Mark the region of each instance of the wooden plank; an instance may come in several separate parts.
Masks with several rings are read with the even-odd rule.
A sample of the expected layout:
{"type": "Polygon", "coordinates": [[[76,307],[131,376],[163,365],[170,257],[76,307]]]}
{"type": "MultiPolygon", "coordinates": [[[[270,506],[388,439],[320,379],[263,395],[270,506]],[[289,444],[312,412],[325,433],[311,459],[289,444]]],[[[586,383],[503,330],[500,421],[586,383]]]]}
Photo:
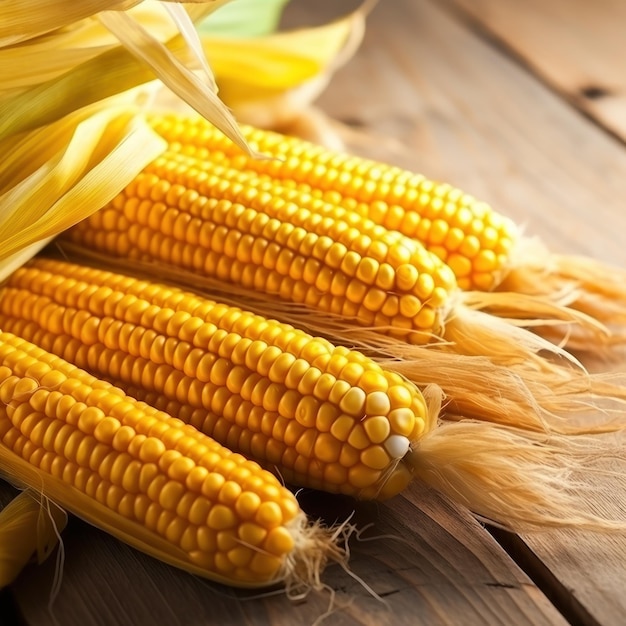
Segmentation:
{"type": "Polygon", "coordinates": [[[622,202],[626,195],[626,156],[620,143],[606,136],[549,90],[492,47],[466,31],[466,27],[426,0],[382,2],[370,17],[364,44],[357,57],[337,74],[330,88],[320,97],[319,104],[327,113],[359,130],[357,149],[368,155],[383,158],[441,180],[445,180],[491,203],[495,208],[524,224],[529,235],[539,235],[555,250],[588,254],[603,260],[626,265],[626,249],[615,233],[624,232],[626,217],[622,202]]]}
{"type": "MultiPolygon", "coordinates": [[[[565,624],[561,617],[528,578],[515,566],[490,536],[464,511],[430,491],[415,485],[405,495],[385,504],[362,503],[356,507],[356,523],[361,527],[373,522],[373,528],[352,541],[351,571],[382,598],[378,601],[360,583],[337,566],[329,567],[324,580],[337,594],[332,624],[365,625],[503,624],[514,614],[517,624],[540,625],[565,624]]],[[[238,591],[210,583],[178,571],[140,553],[74,518],[63,535],[65,558],[60,591],[49,610],[50,593],[55,579],[53,559],[39,567],[29,567],[11,589],[25,622],[33,626],[49,624],[54,618],[65,626],[92,624],[232,624],[276,625],[311,624],[328,610],[330,596],[326,593],[311,593],[303,602],[293,602],[282,594],[268,595],[238,591]]],[[[330,521],[347,517],[353,511],[354,501],[309,491],[302,496],[307,510],[316,515],[331,516],[330,521]]]]}
{"type": "Polygon", "coordinates": [[[461,10],[477,25],[499,40],[546,81],[564,94],[579,108],[622,139],[626,139],[626,39],[622,31],[626,20],[626,4],[620,0],[595,0],[591,2],[583,0],[532,0],[522,3],[511,0],[446,0],[461,10]]]}
{"type": "MultiPolygon", "coordinates": [[[[512,61],[496,47],[469,32],[463,23],[432,2],[403,0],[404,20],[398,21],[388,5],[379,7],[371,16],[364,47],[355,61],[337,75],[335,85],[319,101],[327,113],[360,129],[365,137],[358,148],[372,156],[384,154],[387,159],[465,188],[527,226],[527,233],[540,236],[555,250],[585,254],[626,266],[626,249],[623,244],[626,213],[623,209],[626,187],[626,153],[621,143],[611,138],[512,61]]],[[[623,624],[626,544],[624,537],[604,537],[588,533],[556,531],[524,538],[547,569],[555,596],[566,594],[572,616],[580,623],[623,624]]],[[[611,501],[624,502],[626,491],[616,481],[606,478],[600,483],[611,496],[604,499],[590,490],[589,499],[603,511],[611,501]]]]}

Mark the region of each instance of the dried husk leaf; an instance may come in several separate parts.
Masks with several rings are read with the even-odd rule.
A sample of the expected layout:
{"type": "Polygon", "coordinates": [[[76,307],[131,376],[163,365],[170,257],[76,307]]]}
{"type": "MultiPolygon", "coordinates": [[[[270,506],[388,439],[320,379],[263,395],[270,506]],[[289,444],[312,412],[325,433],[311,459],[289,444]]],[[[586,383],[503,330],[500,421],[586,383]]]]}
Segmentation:
{"type": "MultiPolygon", "coordinates": [[[[187,11],[176,2],[165,8],[158,2],[146,2],[135,11],[121,11],[126,5],[112,4],[113,11],[103,11],[102,3],[94,5],[98,8],[99,30],[93,24],[92,12],[82,23],[62,30],[70,21],[59,24],[56,31],[34,41],[34,50],[30,50],[29,42],[0,51],[0,58],[13,61],[13,68],[27,63],[37,68],[36,60],[55,44],[56,34],[75,47],[55,52],[50,62],[44,64],[40,75],[30,70],[19,80],[15,70],[9,72],[8,81],[2,81],[4,93],[0,92],[0,138],[54,121],[83,106],[158,78],[200,113],[219,127],[243,149],[247,148],[233,117],[216,95],[216,85],[192,22],[201,19],[230,0],[214,0],[213,2],[191,5],[187,11]],[[109,30],[136,58],[118,45],[112,48],[103,30],[109,30]],[[67,39],[67,29],[82,31],[81,36],[67,39]],[[177,58],[171,49],[182,48],[182,59],[177,58]],[[167,41],[175,41],[177,45],[167,48],[167,41]],[[99,65],[104,65],[108,71],[101,73],[99,65]],[[94,36],[100,45],[94,46],[94,36]],[[200,74],[194,72],[198,67],[202,70],[200,74]]],[[[34,26],[31,35],[38,30],[34,26]]]]}
{"type": "Polygon", "coordinates": [[[297,117],[316,99],[326,86],[336,70],[350,59],[360,44],[364,33],[365,21],[369,5],[366,3],[355,11],[333,22],[320,26],[273,33],[264,36],[245,38],[232,38],[214,35],[202,35],[203,46],[220,87],[220,96],[240,121],[263,127],[280,127],[297,117]]]}
{"type": "Polygon", "coordinates": [[[26,489],[18,495],[0,511],[0,589],[12,583],[23,569],[34,556],[39,564],[46,559],[57,544],[59,536],[65,526],[67,517],[64,511],[30,489],[26,489]]]}
{"type": "Polygon", "coordinates": [[[163,150],[164,144],[144,122],[134,109],[109,103],[102,103],[64,118],[50,127],[46,127],[0,142],[0,149],[7,157],[0,166],[0,281],[13,269],[35,253],[49,239],[88,216],[113,197],[124,183],[130,182],[145,165],[163,150]]]}
{"type": "MultiPolygon", "coordinates": [[[[141,3],[143,0],[82,0],[74,2],[65,2],[57,0],[12,0],[12,2],[0,2],[0,47],[18,43],[57,29],[63,28],[107,10],[125,11],[141,3]]],[[[190,0],[189,4],[202,4],[209,13],[230,0],[204,0],[197,2],[190,0]]],[[[156,0],[152,0],[143,4],[156,4],[156,0]]]]}

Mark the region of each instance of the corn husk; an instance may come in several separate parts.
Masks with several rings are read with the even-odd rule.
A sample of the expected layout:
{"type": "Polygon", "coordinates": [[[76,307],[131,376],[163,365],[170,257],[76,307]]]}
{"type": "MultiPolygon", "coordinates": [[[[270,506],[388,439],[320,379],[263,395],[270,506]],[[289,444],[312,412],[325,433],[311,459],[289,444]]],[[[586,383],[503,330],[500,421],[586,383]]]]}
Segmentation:
{"type": "Polygon", "coordinates": [[[28,488],[18,495],[0,511],[0,590],[15,580],[22,569],[33,558],[40,564],[54,551],[67,520],[66,514],[58,507],[28,488]]]}
{"type": "Polygon", "coordinates": [[[158,78],[202,115],[214,123],[245,150],[246,145],[231,114],[218,98],[216,84],[193,26],[194,21],[202,19],[229,0],[220,0],[184,7],[177,3],[164,3],[148,0],[133,9],[136,2],[118,3],[96,2],[74,3],[75,10],[65,11],[66,3],[41,2],[41,14],[31,8],[31,14],[26,13],[28,2],[19,2],[11,9],[3,7],[4,17],[0,12],[0,65],[11,69],[0,90],[0,138],[54,121],[74,110],[158,78]],[[183,51],[183,59],[176,58],[176,47],[183,51]],[[41,15],[48,17],[42,22],[41,15]]]}
{"type": "MultiPolygon", "coordinates": [[[[303,118],[308,116],[312,127],[321,116],[311,110],[312,104],[326,87],[336,71],[348,62],[358,48],[364,35],[366,18],[372,3],[366,2],[354,11],[330,23],[310,28],[303,28],[246,38],[229,38],[201,30],[203,46],[220,86],[220,96],[240,121],[259,127],[289,130],[303,118]]],[[[312,140],[331,145],[335,142],[321,132],[296,132],[312,140]]]]}
{"type": "Polygon", "coordinates": [[[49,1],[5,3],[0,4],[0,148],[6,156],[0,165],[0,279],[7,276],[56,236],[106,203],[163,149],[164,145],[138,114],[154,90],[155,78],[159,77],[246,150],[247,146],[232,115],[218,98],[216,84],[193,24],[229,1],[223,0],[187,5],[150,1],[142,2],[83,2],[70,4],[49,1]],[[146,83],[144,90],[135,88],[146,83]]]}
{"type": "Polygon", "coordinates": [[[163,143],[136,114],[133,108],[100,103],[70,115],[51,125],[0,142],[0,149],[6,156],[0,166],[0,281],[33,255],[53,237],[96,210],[116,194],[122,181],[130,182],[143,167],[163,150],[163,143]]]}

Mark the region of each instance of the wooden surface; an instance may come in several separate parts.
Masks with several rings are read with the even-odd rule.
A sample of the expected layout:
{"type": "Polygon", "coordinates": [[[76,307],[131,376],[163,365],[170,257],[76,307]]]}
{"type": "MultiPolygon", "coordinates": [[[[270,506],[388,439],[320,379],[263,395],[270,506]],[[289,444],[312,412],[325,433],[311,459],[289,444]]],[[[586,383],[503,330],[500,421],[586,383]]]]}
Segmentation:
{"type": "MultiPolygon", "coordinates": [[[[585,253],[626,267],[626,148],[616,136],[625,117],[598,113],[602,98],[578,97],[582,90],[595,85],[618,97],[624,76],[623,37],[617,23],[619,0],[574,1],[547,0],[518,3],[508,0],[382,0],[371,14],[364,43],[354,60],[339,72],[318,103],[324,111],[347,126],[355,149],[456,184],[526,225],[527,233],[541,236],[554,250],[585,253]]],[[[322,623],[342,625],[602,624],[623,625],[626,611],[626,539],[558,531],[519,538],[500,532],[494,537],[462,509],[415,484],[403,495],[378,505],[309,492],[301,495],[304,510],[332,522],[345,519],[354,509],[358,526],[374,523],[359,540],[351,541],[351,571],[382,598],[376,600],[360,582],[335,565],[328,570],[324,580],[336,593],[335,611],[322,623]]],[[[330,599],[327,593],[313,594],[297,604],[280,594],[259,597],[213,585],[162,565],[75,519],[64,533],[65,560],[60,592],[48,610],[55,562],[29,567],[9,591],[0,596],[0,623],[83,625],[88,624],[227,624],[272,625],[311,624],[326,612],[330,599]]],[[[288,17],[292,24],[352,7],[357,2],[295,0],[288,17]]],[[[589,493],[602,507],[623,507],[625,491],[611,481],[603,483],[604,494],[589,493]]],[[[11,491],[0,484],[0,499],[11,491]]]]}

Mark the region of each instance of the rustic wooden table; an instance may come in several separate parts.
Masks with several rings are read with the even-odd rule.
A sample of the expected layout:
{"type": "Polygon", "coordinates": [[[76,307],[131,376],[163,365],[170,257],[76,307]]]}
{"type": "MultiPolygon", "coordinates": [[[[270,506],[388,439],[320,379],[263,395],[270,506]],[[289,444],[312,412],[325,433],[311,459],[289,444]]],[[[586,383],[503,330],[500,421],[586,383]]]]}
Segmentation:
{"type": "MultiPolygon", "coordinates": [[[[527,0],[382,0],[370,15],[365,42],[356,56],[338,75],[318,103],[325,112],[350,128],[358,150],[456,184],[525,224],[529,233],[541,236],[554,250],[583,253],[626,267],[626,71],[625,4],[619,0],[527,0]]],[[[570,624],[620,625],[626,622],[626,537],[604,537],[587,533],[555,531],[521,537],[488,531],[465,510],[416,484],[401,496],[382,504],[362,503],[311,492],[301,494],[304,509],[331,522],[343,519],[354,510],[358,525],[373,524],[361,539],[352,542],[351,571],[382,598],[378,600],[338,566],[328,568],[324,581],[336,591],[335,610],[323,623],[342,625],[570,624]]],[[[0,624],[81,626],[86,625],[311,624],[328,609],[329,594],[313,594],[296,603],[279,594],[255,595],[210,584],[152,560],[74,518],[63,535],[65,560],[59,593],[50,606],[55,566],[54,559],[39,567],[30,565],[12,587],[0,595],[0,624]]],[[[330,10],[340,13],[356,5],[356,1],[298,0],[289,11],[291,21],[321,20],[330,10]]],[[[602,508],[619,507],[626,494],[615,485],[603,485],[591,494],[602,508]]],[[[0,506],[14,493],[6,484],[0,484],[0,506]]]]}

